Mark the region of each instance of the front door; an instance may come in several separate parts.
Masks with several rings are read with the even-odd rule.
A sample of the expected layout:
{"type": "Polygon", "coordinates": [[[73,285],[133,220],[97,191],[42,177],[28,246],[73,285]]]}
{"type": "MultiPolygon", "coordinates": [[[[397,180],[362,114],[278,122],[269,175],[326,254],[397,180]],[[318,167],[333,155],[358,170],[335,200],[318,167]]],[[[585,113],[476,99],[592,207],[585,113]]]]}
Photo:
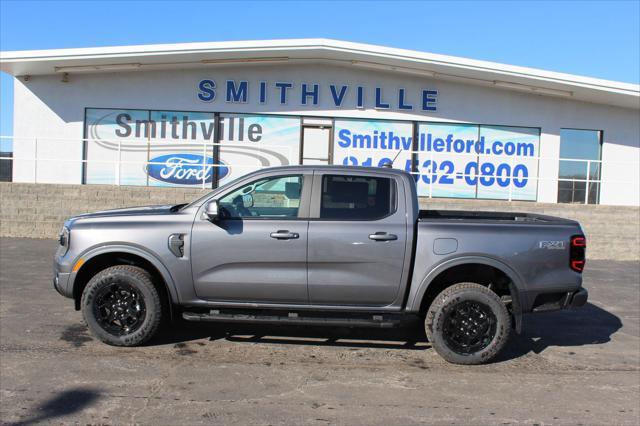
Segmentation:
{"type": "Polygon", "coordinates": [[[401,285],[407,239],[407,222],[404,198],[398,196],[398,185],[402,185],[402,181],[392,176],[375,177],[365,174],[342,175],[320,174],[316,173],[313,194],[319,193],[319,203],[312,207],[308,236],[308,282],[310,303],[324,305],[388,306],[398,298],[401,285]]]}
{"type": "Polygon", "coordinates": [[[192,270],[196,294],[203,299],[231,302],[235,301],[263,303],[308,303],[306,260],[307,262],[307,234],[308,220],[301,218],[301,200],[308,197],[305,185],[310,187],[312,174],[298,175],[263,177],[242,185],[219,197],[220,218],[213,223],[198,216],[194,223],[191,246],[192,270]]]}

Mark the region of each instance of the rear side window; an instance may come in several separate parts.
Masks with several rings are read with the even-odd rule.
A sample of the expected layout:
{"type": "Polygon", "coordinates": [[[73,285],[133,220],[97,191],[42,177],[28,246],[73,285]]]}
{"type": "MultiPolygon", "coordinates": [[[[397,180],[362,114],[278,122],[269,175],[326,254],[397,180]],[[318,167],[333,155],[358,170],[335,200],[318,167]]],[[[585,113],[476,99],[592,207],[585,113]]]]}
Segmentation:
{"type": "Polygon", "coordinates": [[[323,175],[320,218],[338,220],[373,220],[385,217],[395,211],[395,183],[389,178],[334,175],[323,175]]]}

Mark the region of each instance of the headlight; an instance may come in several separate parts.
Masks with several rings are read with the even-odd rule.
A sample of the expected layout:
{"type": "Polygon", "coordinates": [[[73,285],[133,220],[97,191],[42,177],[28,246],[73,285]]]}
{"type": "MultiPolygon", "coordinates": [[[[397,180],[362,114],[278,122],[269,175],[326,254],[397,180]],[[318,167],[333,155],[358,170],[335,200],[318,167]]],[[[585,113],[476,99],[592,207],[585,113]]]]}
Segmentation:
{"type": "Polygon", "coordinates": [[[64,225],[59,234],[59,238],[58,239],[60,246],[64,249],[62,254],[65,254],[69,247],[70,237],[70,233],[69,229],[65,226],[64,225]]]}

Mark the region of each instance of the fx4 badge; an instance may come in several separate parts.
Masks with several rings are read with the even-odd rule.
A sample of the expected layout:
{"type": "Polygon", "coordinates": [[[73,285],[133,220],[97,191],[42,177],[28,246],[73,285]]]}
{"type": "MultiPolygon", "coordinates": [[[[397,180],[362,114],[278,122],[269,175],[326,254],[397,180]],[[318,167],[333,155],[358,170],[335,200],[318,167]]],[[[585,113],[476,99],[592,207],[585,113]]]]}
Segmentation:
{"type": "Polygon", "coordinates": [[[563,250],[565,247],[565,242],[563,241],[540,241],[538,246],[542,249],[557,250],[563,250]]]}

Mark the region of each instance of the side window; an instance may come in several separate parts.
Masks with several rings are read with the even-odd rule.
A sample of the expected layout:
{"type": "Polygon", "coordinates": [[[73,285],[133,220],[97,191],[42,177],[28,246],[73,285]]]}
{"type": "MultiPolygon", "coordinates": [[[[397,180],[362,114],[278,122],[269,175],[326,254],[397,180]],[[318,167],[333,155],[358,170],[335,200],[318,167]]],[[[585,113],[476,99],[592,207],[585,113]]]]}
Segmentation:
{"type": "Polygon", "coordinates": [[[303,178],[300,174],[295,176],[282,176],[265,178],[257,180],[245,185],[220,199],[219,204],[224,218],[232,219],[252,217],[261,218],[296,218],[299,210],[303,178]]]}
{"type": "Polygon", "coordinates": [[[336,175],[325,175],[323,179],[320,218],[338,220],[373,220],[382,218],[391,214],[395,209],[395,183],[389,178],[383,178],[336,175]]]}

